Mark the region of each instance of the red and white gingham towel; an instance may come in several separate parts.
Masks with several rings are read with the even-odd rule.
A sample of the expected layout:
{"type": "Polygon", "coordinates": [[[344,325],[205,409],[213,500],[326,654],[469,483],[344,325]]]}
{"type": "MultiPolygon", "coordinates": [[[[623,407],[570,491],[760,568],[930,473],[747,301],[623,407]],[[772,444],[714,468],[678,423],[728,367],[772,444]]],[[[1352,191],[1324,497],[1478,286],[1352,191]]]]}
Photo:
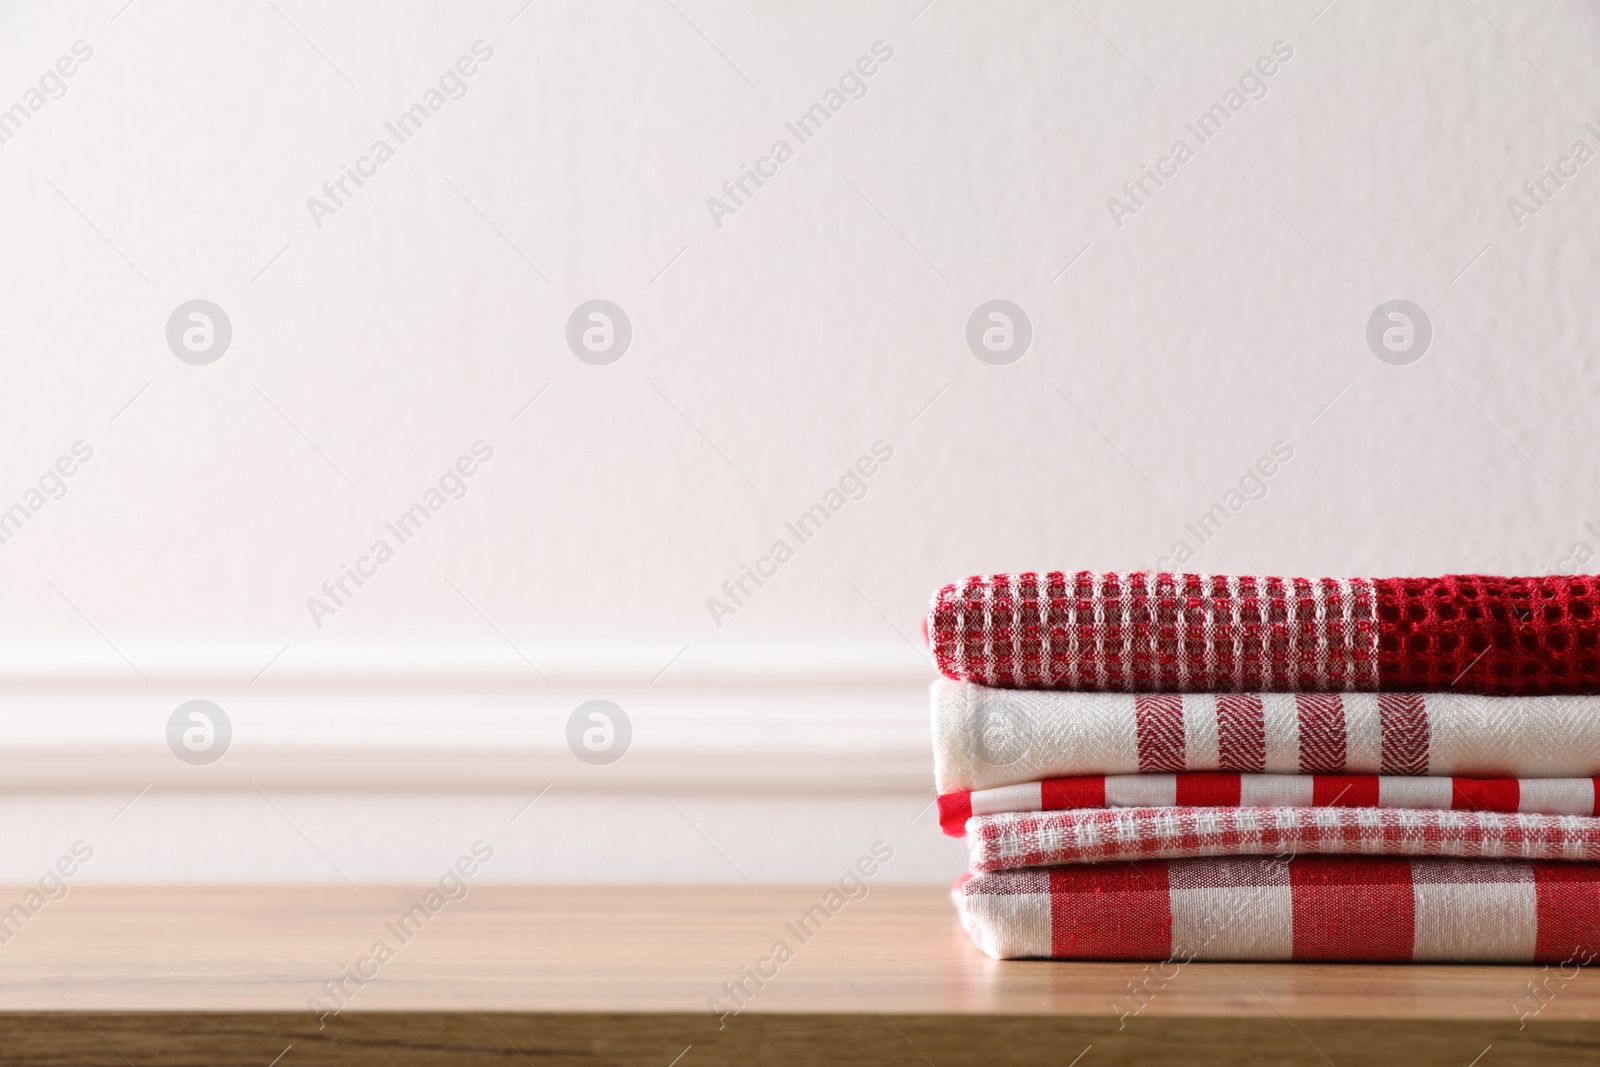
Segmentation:
{"type": "Polygon", "coordinates": [[[1193,960],[1281,960],[1547,963],[1592,961],[1600,951],[1600,864],[1489,860],[1393,859],[1302,856],[1290,859],[1197,859],[1013,870],[971,877],[953,890],[965,926],[982,951],[995,958],[1105,959],[1186,962],[1193,960]]]}
{"type": "Polygon", "coordinates": [[[1005,689],[939,679],[931,691],[936,790],[943,793],[1069,776],[1215,770],[1288,774],[1346,773],[1480,777],[1587,777],[1600,775],[1600,696],[1500,697],[1454,693],[1238,694],[1134,694],[1005,689]]]}
{"type": "Polygon", "coordinates": [[[1335,854],[1472,857],[1600,861],[1600,817],[1485,812],[1363,808],[1178,808],[1166,807],[1005,813],[972,817],[967,827],[971,871],[980,872],[1026,867],[1139,859],[1170,859],[1216,856],[1335,854]]]}
{"type": "Polygon", "coordinates": [[[959,791],[938,796],[939,821],[946,835],[964,837],[968,819],[975,815],[1096,808],[1219,807],[1322,807],[1455,810],[1593,816],[1596,812],[1597,780],[1593,778],[1553,779],[1490,779],[1356,775],[1276,775],[1223,772],[1183,772],[1174,774],[1068,777],[974,791],[959,791]]]}
{"type": "Polygon", "coordinates": [[[1320,579],[1133,572],[1104,574],[1085,571],[976,576],[938,591],[924,625],[939,668],[947,677],[1001,687],[1155,692],[1352,691],[1457,691],[1501,695],[1600,694],[1600,580],[1592,576],[1509,577],[1454,575],[1432,578],[1320,579]]]}

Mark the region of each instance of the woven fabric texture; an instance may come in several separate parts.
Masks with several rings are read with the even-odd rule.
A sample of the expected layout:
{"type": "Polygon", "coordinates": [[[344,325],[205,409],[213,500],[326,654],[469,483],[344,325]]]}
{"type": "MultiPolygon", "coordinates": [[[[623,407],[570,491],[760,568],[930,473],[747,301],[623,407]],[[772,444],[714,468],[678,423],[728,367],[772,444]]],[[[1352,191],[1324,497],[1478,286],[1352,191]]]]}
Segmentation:
{"type": "Polygon", "coordinates": [[[1269,692],[1452,691],[1504,695],[1594,694],[1600,691],[1600,580],[1590,576],[1500,577],[1461,575],[1432,578],[1346,579],[1084,571],[974,576],[937,592],[924,625],[939,670],[949,678],[1002,687],[1139,692],[1269,692]]]}
{"type": "Polygon", "coordinates": [[[1341,854],[1600,861],[1600,817],[1415,809],[1264,807],[1218,808],[1161,807],[1005,813],[972,817],[967,826],[970,870],[978,872],[1027,867],[1143,859],[1169,859],[1226,856],[1341,854]]]}
{"type": "Polygon", "coordinates": [[[1385,579],[1374,582],[1378,601],[1380,689],[1434,691],[1449,689],[1520,695],[1595,692],[1600,679],[1600,578],[1585,576],[1532,578],[1459,575],[1424,579],[1385,579]]]}
{"type": "Polygon", "coordinates": [[[1172,774],[1068,777],[981,790],[946,793],[937,798],[941,828],[949,836],[964,837],[968,820],[975,815],[1099,808],[1219,807],[1325,807],[1453,810],[1593,816],[1596,812],[1596,778],[1496,779],[1362,775],[1281,775],[1222,772],[1181,772],[1172,774]]]}
{"type": "Polygon", "coordinates": [[[1141,694],[1002,689],[940,679],[932,685],[932,722],[936,788],[940,794],[1063,777],[1214,770],[1280,774],[1435,775],[1486,778],[1572,778],[1600,776],[1600,696],[1502,697],[1455,693],[1237,694],[1141,694]]]}
{"type": "Polygon", "coordinates": [[[980,948],[994,958],[1100,959],[1186,962],[1194,960],[1587,963],[1600,954],[1600,864],[1489,860],[1397,859],[1302,856],[1289,859],[1194,859],[1001,871],[967,878],[952,890],[965,927],[980,948]]]}

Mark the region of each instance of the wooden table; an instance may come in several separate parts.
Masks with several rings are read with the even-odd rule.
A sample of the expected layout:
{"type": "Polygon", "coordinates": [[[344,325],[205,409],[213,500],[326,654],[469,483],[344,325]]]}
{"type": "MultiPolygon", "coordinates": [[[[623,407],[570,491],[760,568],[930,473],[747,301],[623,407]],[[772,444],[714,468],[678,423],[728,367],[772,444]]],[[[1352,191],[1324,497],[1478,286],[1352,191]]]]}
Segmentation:
{"type": "MultiPolygon", "coordinates": [[[[802,940],[793,924],[822,897],[823,889],[482,887],[429,912],[423,890],[399,888],[71,888],[70,895],[0,929],[0,1063],[68,1065],[242,1064],[299,1067],[312,1064],[627,1064],[692,1067],[714,1064],[1081,1064],[1410,1064],[1497,1067],[1520,1062],[1600,1062],[1600,972],[1567,977],[1535,967],[1192,964],[1151,979],[1141,964],[992,962],[971,947],[942,890],[875,887],[802,940]],[[767,972],[742,1012],[719,1020],[708,1007],[747,966],[767,972]],[[1517,1014],[1539,1008],[1529,982],[1544,982],[1543,1007],[1520,1028],[1517,1014]],[[352,969],[375,977],[324,988],[352,969]],[[770,957],[779,940],[794,951],[786,962],[770,957]],[[1129,981],[1149,988],[1140,1011],[1129,981]],[[403,928],[399,917],[418,902],[424,905],[403,928]],[[379,941],[393,954],[387,961],[372,954],[379,941]],[[319,1024],[311,999],[331,1012],[319,1024]]],[[[24,890],[0,890],[0,902],[21,900],[24,890]]]]}

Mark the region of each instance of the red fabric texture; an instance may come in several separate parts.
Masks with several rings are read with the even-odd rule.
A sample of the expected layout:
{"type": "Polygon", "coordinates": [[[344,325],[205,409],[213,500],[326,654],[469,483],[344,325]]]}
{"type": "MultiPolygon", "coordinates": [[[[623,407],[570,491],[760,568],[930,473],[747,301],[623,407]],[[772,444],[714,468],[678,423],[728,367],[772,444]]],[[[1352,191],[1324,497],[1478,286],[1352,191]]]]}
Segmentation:
{"type": "MultiPolygon", "coordinates": [[[[1319,579],[1136,572],[1105,574],[1083,571],[975,576],[938,592],[923,626],[939,668],[947,677],[1001,687],[1147,692],[1471,692],[1492,695],[1600,694],[1600,578],[1589,576],[1502,577],[1474,575],[1378,579],[1319,579]]],[[[1386,707],[1385,729],[1394,731],[1399,752],[1417,721],[1403,702],[1386,707]]]]}
{"type": "Polygon", "coordinates": [[[1175,805],[1183,807],[1200,807],[1239,806],[1241,799],[1241,779],[1239,774],[1223,772],[1188,772],[1175,774],[1175,805]]]}
{"type": "Polygon", "coordinates": [[[937,796],[937,805],[940,824],[947,834],[951,834],[951,826],[963,828],[952,836],[963,836],[966,823],[972,814],[971,805],[971,791],[961,791],[937,796]]]}
{"type": "Polygon", "coordinates": [[[1478,779],[1456,778],[1452,780],[1452,808],[1456,810],[1507,811],[1519,810],[1520,786],[1516,779],[1478,779]]]}
{"type": "Polygon", "coordinates": [[[1349,959],[1349,945],[1362,945],[1361,959],[1372,961],[1411,961],[1415,928],[1411,866],[1408,860],[1309,856],[1290,865],[1293,912],[1293,959],[1312,961],[1335,961],[1349,959]]]}
{"type": "Polygon", "coordinates": [[[1383,740],[1382,771],[1386,774],[1425,774],[1428,765],[1430,729],[1425,700],[1422,695],[1414,693],[1386,693],[1379,696],[1379,711],[1383,740]]]}
{"type": "Polygon", "coordinates": [[[1219,765],[1249,771],[1264,771],[1266,758],[1264,705],[1259,694],[1228,694],[1217,700],[1217,718],[1219,738],[1219,765]]]}
{"type": "Polygon", "coordinates": [[[1342,699],[1336,694],[1302,694],[1297,697],[1297,709],[1299,714],[1300,766],[1301,773],[1319,773],[1338,772],[1345,769],[1347,752],[1345,716],[1342,699]]]}
{"type": "Polygon", "coordinates": [[[1001,813],[975,816],[967,823],[970,869],[979,872],[1016,868],[1133,860],[1228,856],[1316,855],[1425,856],[1600,861],[1600,817],[1421,809],[1275,807],[1207,808],[1160,807],[1001,813]]]}
{"type": "Polygon", "coordinates": [[[1588,864],[1542,862],[1532,864],[1537,899],[1538,929],[1536,952],[1540,960],[1592,962],[1600,949],[1595,943],[1597,926],[1600,926],[1600,886],[1588,864]]]}
{"type": "Polygon", "coordinates": [[[1137,698],[1135,707],[1137,744],[1141,769],[1151,771],[1178,771],[1184,768],[1186,746],[1185,741],[1182,696],[1170,694],[1153,694],[1137,698]]]}
{"type": "MultiPolygon", "coordinates": [[[[952,891],[965,925],[982,949],[993,957],[1171,961],[1207,960],[1588,963],[1600,955],[1600,864],[1488,860],[1345,858],[1302,856],[1285,859],[1193,859],[1085,866],[1061,873],[1027,868],[964,877],[952,891]]],[[[1133,994],[1111,1004],[1113,1013],[1136,1012],[1142,1000],[1133,994]]]]}
{"type": "MultiPolygon", "coordinates": [[[[1380,778],[1374,775],[1350,775],[1329,774],[1313,776],[1313,807],[1378,807],[1380,798],[1380,778]]],[[[1514,783],[1510,808],[1490,810],[1517,811],[1517,796],[1514,783]]]]}
{"type": "Polygon", "coordinates": [[[1501,695],[1536,695],[1593,693],[1600,684],[1600,579],[1588,576],[1504,577],[1471,575],[1376,580],[1379,621],[1379,675],[1382,689],[1400,691],[1470,691],[1501,695]]]}
{"type": "Polygon", "coordinates": [[[1142,692],[1344,691],[1376,689],[1377,610],[1371,581],[1133,572],[1104,574],[1082,571],[977,576],[945,587],[935,597],[924,628],[941,672],[952,678],[1011,688],[1056,688],[1142,692]]]}
{"type": "MultiPolygon", "coordinates": [[[[1081,776],[1072,778],[1054,779],[1041,782],[1041,810],[1055,810],[1105,806],[1105,776],[1081,776]]],[[[968,818],[971,813],[970,791],[967,793],[968,818]]],[[[955,836],[961,836],[963,830],[955,836]]]]}
{"type": "MultiPolygon", "coordinates": [[[[1332,775],[1293,776],[1241,774],[1228,772],[1180,772],[1159,777],[1161,791],[1169,790],[1174,807],[1372,807],[1396,810],[1439,810],[1593,816],[1600,815],[1600,790],[1595,779],[1510,779],[1430,778],[1420,780],[1406,776],[1332,775]],[[1531,785],[1531,795],[1525,796],[1524,785],[1531,785]]],[[[1095,776],[1047,779],[1037,783],[1039,793],[1020,787],[947,793],[937,798],[941,827],[948,836],[963,837],[976,805],[984,814],[1150,806],[1152,801],[1108,803],[1108,792],[1114,793],[1119,783],[1159,781],[1155,776],[1095,776]]],[[[1145,799],[1155,794],[1155,788],[1142,792],[1145,799]]]]}
{"type": "Polygon", "coordinates": [[[1051,955],[1062,958],[1106,958],[1118,956],[1164,956],[1171,943],[1171,918],[1166,907],[1169,892],[1164,866],[1123,864],[1107,873],[1080,866],[1055,867],[1048,871],[1052,911],[1051,955]]]}

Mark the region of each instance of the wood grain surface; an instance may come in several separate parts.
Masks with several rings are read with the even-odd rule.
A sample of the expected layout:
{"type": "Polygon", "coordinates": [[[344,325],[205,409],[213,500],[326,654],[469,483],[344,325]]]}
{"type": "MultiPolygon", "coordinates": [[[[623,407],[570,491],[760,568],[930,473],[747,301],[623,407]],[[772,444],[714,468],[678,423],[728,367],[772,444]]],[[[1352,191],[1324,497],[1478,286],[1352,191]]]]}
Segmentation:
{"type": "MultiPolygon", "coordinates": [[[[797,925],[828,888],[469,886],[461,899],[426,898],[427,887],[79,888],[24,919],[0,923],[0,1064],[273,1064],[523,1064],[908,1064],[1080,1063],[1081,1067],[1143,1063],[1421,1064],[1460,1067],[1549,1062],[1600,1062],[1600,974],[1536,967],[1268,964],[1145,964],[990,961],[969,944],[945,891],[881,886],[806,929],[797,925]],[[719,1018],[711,1002],[734,1008],[724,983],[743,981],[750,991],[744,1011],[719,1018]]],[[[0,892],[0,901],[23,899],[19,889],[0,892]]]]}

